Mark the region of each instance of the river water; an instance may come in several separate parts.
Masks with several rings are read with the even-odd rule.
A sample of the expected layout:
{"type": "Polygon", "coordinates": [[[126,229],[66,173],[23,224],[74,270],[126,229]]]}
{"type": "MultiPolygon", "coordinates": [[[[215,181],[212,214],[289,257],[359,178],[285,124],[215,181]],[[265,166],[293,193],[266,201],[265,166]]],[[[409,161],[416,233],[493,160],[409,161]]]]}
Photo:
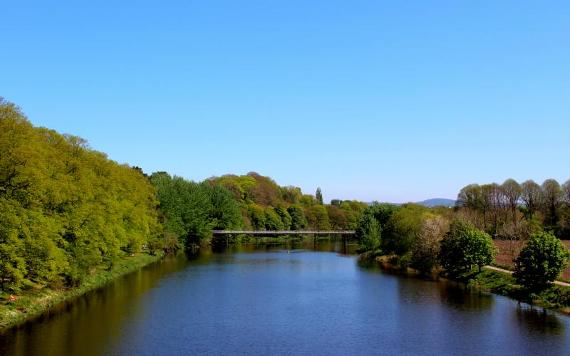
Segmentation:
{"type": "Polygon", "coordinates": [[[467,292],[457,285],[392,275],[375,268],[358,266],[355,254],[349,254],[343,243],[323,241],[316,244],[289,246],[272,245],[235,247],[216,252],[206,249],[195,255],[167,259],[127,276],[55,310],[51,314],[0,336],[0,355],[171,355],[212,354],[285,355],[289,354],[312,355],[570,355],[570,318],[565,316],[518,304],[510,299],[493,295],[467,292]]]}

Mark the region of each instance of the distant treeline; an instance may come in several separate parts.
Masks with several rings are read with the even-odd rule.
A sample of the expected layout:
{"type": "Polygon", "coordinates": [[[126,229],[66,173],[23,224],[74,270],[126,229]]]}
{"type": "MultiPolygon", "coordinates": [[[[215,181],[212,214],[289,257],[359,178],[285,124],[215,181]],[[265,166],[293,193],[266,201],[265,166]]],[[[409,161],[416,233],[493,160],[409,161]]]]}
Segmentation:
{"type": "Polygon", "coordinates": [[[160,172],[147,176],[138,168],[119,164],[109,159],[102,153],[92,150],[83,139],[42,128],[34,127],[16,106],[0,98],[0,292],[17,291],[22,288],[61,287],[79,285],[86,276],[100,269],[111,269],[118,258],[142,252],[154,254],[160,251],[170,252],[182,247],[195,246],[210,238],[212,229],[301,230],[355,229],[367,204],[358,202],[334,200],[332,204],[324,204],[320,189],[313,195],[304,194],[297,187],[281,187],[269,178],[253,172],[243,176],[223,176],[196,183],[160,172]]]}
{"type": "Polygon", "coordinates": [[[570,179],[561,185],[554,179],[547,179],[540,185],[532,180],[528,180],[520,184],[511,178],[500,184],[494,183],[481,185],[471,184],[463,188],[458,194],[457,205],[460,209],[463,217],[471,222],[479,228],[497,238],[512,239],[526,239],[534,232],[545,230],[549,231],[561,239],[570,239],[570,179]]]}
{"type": "Polygon", "coordinates": [[[156,189],[159,203],[160,220],[164,228],[165,244],[164,248],[168,250],[175,248],[174,242],[178,242],[187,247],[199,244],[203,241],[210,238],[212,230],[236,229],[255,230],[302,230],[306,229],[319,230],[344,230],[355,229],[367,204],[359,202],[334,200],[331,204],[323,204],[322,195],[319,188],[314,196],[302,193],[300,187],[280,187],[271,179],[252,172],[242,176],[229,175],[211,178],[199,183],[191,182],[179,177],[173,177],[164,172],[155,172],[150,177],[150,181],[156,189]]]}

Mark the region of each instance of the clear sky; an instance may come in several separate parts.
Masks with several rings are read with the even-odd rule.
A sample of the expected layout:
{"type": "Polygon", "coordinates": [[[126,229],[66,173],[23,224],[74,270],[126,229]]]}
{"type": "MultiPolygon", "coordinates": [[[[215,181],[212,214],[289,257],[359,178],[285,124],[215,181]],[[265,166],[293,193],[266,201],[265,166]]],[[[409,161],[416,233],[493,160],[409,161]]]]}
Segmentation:
{"type": "Polygon", "coordinates": [[[326,201],[333,198],[403,202],[435,197],[454,198],[461,187],[472,182],[501,182],[507,178],[543,180],[552,177],[562,182],[570,177],[570,1],[435,1],[357,0],[343,1],[269,0],[247,1],[20,1],[4,1],[0,6],[0,95],[20,106],[34,124],[81,136],[115,160],[142,167],[147,172],[162,170],[194,180],[230,173],[243,174],[253,170],[272,177],[281,185],[297,185],[310,192],[321,186],[326,201]]]}

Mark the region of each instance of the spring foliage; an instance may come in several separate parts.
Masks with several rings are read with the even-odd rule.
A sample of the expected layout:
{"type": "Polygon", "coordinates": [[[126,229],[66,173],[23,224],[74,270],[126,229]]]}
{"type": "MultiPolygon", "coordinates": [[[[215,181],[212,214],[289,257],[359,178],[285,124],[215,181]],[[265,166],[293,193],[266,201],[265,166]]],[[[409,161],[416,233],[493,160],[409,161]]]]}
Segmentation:
{"type": "Polygon", "coordinates": [[[449,275],[457,277],[469,272],[476,266],[480,268],[493,262],[494,249],[491,237],[483,231],[479,230],[469,223],[461,220],[456,220],[451,225],[449,231],[441,241],[440,260],[441,265],[449,275]]]}
{"type": "Polygon", "coordinates": [[[570,254],[560,240],[550,233],[541,233],[533,234],[528,241],[527,244],[521,251],[515,262],[515,271],[513,275],[516,279],[518,283],[533,291],[539,291],[543,290],[560,275],[562,271],[568,264],[570,254]]]}
{"type": "Polygon", "coordinates": [[[13,291],[28,283],[74,285],[80,283],[84,276],[98,268],[110,268],[119,256],[140,252],[150,241],[161,237],[161,229],[157,217],[155,191],[140,171],[107,159],[105,155],[89,148],[85,141],[75,136],[63,135],[49,129],[34,127],[14,105],[0,99],[0,289],[7,291],[13,291]]]}

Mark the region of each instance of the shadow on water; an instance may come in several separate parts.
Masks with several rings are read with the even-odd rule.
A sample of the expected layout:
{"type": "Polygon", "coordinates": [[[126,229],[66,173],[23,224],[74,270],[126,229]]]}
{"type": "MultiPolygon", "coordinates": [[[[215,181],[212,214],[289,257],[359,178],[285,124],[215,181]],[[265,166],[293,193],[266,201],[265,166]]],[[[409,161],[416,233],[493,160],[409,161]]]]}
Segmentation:
{"type": "MultiPolygon", "coordinates": [[[[566,316],[538,307],[534,307],[524,303],[519,303],[506,297],[498,296],[472,288],[468,288],[465,284],[444,279],[433,280],[433,278],[412,273],[406,273],[395,269],[391,270],[384,269],[375,261],[368,259],[358,260],[359,267],[367,272],[378,273],[388,276],[392,276],[397,279],[399,300],[410,303],[422,304],[439,302],[460,312],[480,312],[491,311],[495,306],[497,299],[503,303],[513,305],[510,324],[520,326],[532,332],[548,335],[556,334],[561,335],[565,333],[565,325],[562,321],[566,316]]],[[[506,307],[502,305],[497,307],[504,309],[506,307]]]]}
{"type": "Polygon", "coordinates": [[[526,325],[531,331],[543,334],[563,334],[565,330],[565,326],[557,315],[542,308],[534,308],[524,304],[519,304],[515,310],[514,315],[518,323],[526,325]]]}
{"type": "Polygon", "coordinates": [[[105,344],[101,341],[116,338],[120,333],[121,327],[128,316],[140,311],[138,303],[140,296],[156,286],[164,276],[188,267],[188,260],[182,256],[173,256],[154,263],[138,271],[122,277],[102,288],[85,294],[69,302],[53,307],[50,311],[39,318],[8,331],[0,335],[0,355],[94,355],[101,354],[105,344]],[[125,308],[130,312],[125,314],[125,308]],[[87,337],[77,337],[79,334],[87,337]]]}

